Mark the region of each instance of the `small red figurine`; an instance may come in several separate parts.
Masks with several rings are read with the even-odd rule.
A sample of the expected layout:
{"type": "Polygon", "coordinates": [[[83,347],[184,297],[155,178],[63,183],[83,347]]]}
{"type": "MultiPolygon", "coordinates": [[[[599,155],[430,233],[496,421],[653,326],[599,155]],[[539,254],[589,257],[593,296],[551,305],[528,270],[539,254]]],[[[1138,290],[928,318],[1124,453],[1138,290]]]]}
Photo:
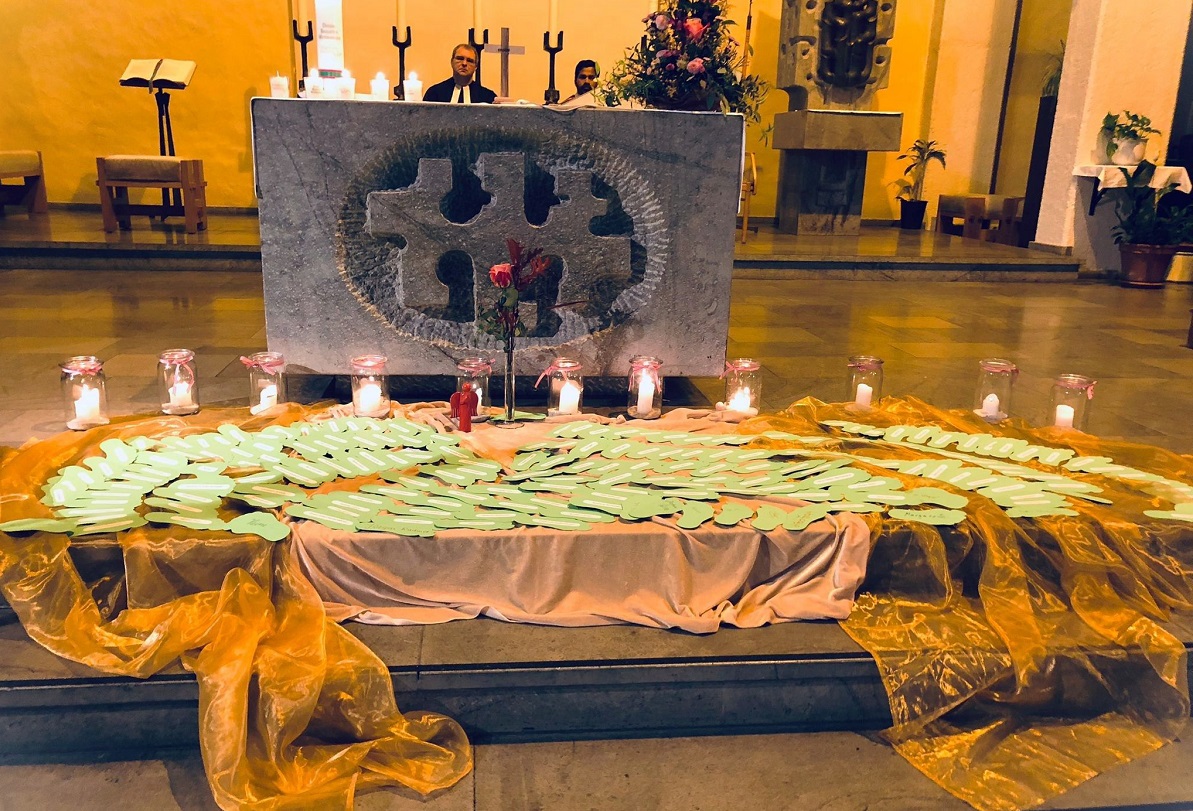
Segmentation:
{"type": "Polygon", "coordinates": [[[451,417],[458,420],[459,428],[462,432],[471,432],[472,417],[477,413],[478,401],[478,395],[473,391],[471,383],[464,383],[461,391],[457,392],[450,396],[451,417]]]}

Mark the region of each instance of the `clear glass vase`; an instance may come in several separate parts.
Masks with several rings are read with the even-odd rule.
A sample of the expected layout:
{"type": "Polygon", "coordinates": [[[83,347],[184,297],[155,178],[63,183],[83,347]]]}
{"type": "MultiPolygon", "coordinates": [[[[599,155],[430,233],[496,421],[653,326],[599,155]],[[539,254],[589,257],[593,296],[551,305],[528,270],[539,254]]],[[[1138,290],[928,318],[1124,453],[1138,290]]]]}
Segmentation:
{"type": "Polygon", "coordinates": [[[852,400],[852,408],[864,410],[872,407],[874,402],[881,398],[883,378],[883,360],[875,356],[859,355],[850,357],[848,362],[849,376],[846,397],[852,400]]]}
{"type": "Polygon", "coordinates": [[[199,390],[193,350],[185,349],[173,349],[160,353],[158,375],[161,394],[161,409],[164,414],[176,416],[194,414],[200,410],[199,390]]]}
{"type": "Polygon", "coordinates": [[[286,400],[285,385],[285,359],[281,353],[271,352],[259,352],[240,359],[249,373],[249,397],[250,413],[254,415],[259,414],[286,400]]]}
{"type": "Polygon", "coordinates": [[[1050,412],[1053,417],[1055,427],[1085,431],[1088,419],[1089,404],[1093,397],[1096,381],[1086,376],[1074,374],[1063,374],[1058,376],[1053,385],[1050,412]]]}
{"type": "Polygon", "coordinates": [[[102,362],[96,356],[75,356],[64,361],[60,366],[67,429],[84,430],[109,423],[106,384],[102,362]]]}
{"type": "Polygon", "coordinates": [[[388,358],[383,355],[363,355],[352,358],[350,362],[353,411],[355,416],[377,418],[389,417],[391,403],[388,393],[388,380],[386,368],[388,358]]]}
{"type": "Polygon", "coordinates": [[[724,410],[752,416],[758,415],[761,404],[761,364],[756,360],[748,358],[736,358],[727,360],[724,376],[725,383],[724,410]]]}
{"type": "Polygon", "coordinates": [[[1018,373],[1017,365],[1008,360],[997,358],[988,358],[979,362],[979,377],[976,391],[974,413],[989,423],[998,423],[1007,418],[1010,412],[1014,386],[1018,373]]]}
{"type": "Polygon", "coordinates": [[[457,363],[457,375],[456,391],[461,393],[466,385],[478,395],[477,412],[473,418],[473,422],[485,420],[489,418],[489,410],[492,404],[489,389],[489,383],[492,372],[493,362],[490,357],[482,355],[472,355],[461,358],[457,363]]]}
{"type": "Polygon", "coordinates": [[[579,361],[567,358],[559,357],[540,375],[539,382],[546,376],[549,381],[547,408],[548,416],[580,414],[584,389],[583,367],[579,361]]]}
{"type": "Polygon", "coordinates": [[[656,419],[662,415],[663,379],[661,373],[662,361],[653,356],[640,355],[631,358],[628,380],[628,413],[631,418],[644,419],[656,419]]]}

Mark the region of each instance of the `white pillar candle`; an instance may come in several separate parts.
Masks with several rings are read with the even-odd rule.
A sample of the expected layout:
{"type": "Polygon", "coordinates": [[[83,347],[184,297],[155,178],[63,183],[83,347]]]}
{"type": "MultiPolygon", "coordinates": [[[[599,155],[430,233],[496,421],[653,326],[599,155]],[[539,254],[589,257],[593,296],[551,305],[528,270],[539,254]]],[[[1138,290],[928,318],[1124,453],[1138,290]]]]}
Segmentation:
{"type": "Polygon", "coordinates": [[[412,71],[409,77],[403,82],[404,97],[406,101],[421,101],[423,94],[423,82],[418,78],[418,74],[412,71]]]}
{"type": "Polygon", "coordinates": [[[399,39],[404,39],[405,35],[405,30],[407,26],[406,13],[406,0],[397,0],[397,21],[398,35],[399,39]]]}
{"type": "Polygon", "coordinates": [[[549,0],[548,32],[554,35],[558,29],[557,14],[557,0],[549,0]]]}
{"type": "Polygon", "coordinates": [[[990,393],[983,399],[982,408],[982,416],[987,417],[1000,417],[1000,401],[996,393],[990,393]]]}
{"type": "Polygon", "coordinates": [[[1055,410],[1055,426],[1061,428],[1073,428],[1075,412],[1073,407],[1065,404],[1058,404],[1055,410]]]}
{"type": "Polygon", "coordinates": [[[574,414],[579,412],[579,404],[581,392],[581,387],[576,381],[570,380],[565,380],[560,388],[559,397],[558,414],[574,414]]]}
{"type": "Polygon", "coordinates": [[[260,389],[259,402],[250,408],[250,414],[258,414],[276,405],[278,398],[278,390],[276,384],[268,384],[260,389]]]}
{"type": "Polygon", "coordinates": [[[356,80],[353,78],[348,70],[344,70],[338,84],[338,98],[343,99],[353,99],[355,95],[356,80]]]}
{"type": "Polygon", "coordinates": [[[382,394],[380,385],[376,382],[366,381],[357,390],[354,405],[354,410],[358,416],[376,416],[382,409],[382,394]]]}
{"type": "Polygon", "coordinates": [[[169,387],[170,407],[175,408],[186,407],[190,407],[194,405],[190,383],[185,381],[179,381],[169,387]]]}
{"type": "Polygon", "coordinates": [[[481,14],[481,0],[473,0],[473,28],[476,29],[476,34],[479,38],[482,29],[481,14]]]}
{"type": "Polygon", "coordinates": [[[863,383],[858,383],[855,395],[855,404],[860,407],[870,407],[872,402],[873,388],[867,384],[863,383]]]}
{"type": "Polygon", "coordinates": [[[99,389],[90,387],[83,383],[78,397],[74,402],[75,419],[78,423],[86,425],[100,420],[99,389]]]}
{"type": "Polygon", "coordinates": [[[278,98],[289,98],[290,93],[289,88],[289,77],[279,75],[270,78],[270,83],[271,97],[278,98]]]}
{"type": "Polygon", "coordinates": [[[653,404],[656,388],[654,381],[649,375],[643,375],[640,379],[637,401],[637,412],[639,416],[645,416],[651,413],[653,409],[653,404]]]}
{"type": "Polygon", "coordinates": [[[307,98],[323,98],[325,89],[323,80],[315,70],[312,70],[307,77],[305,84],[305,89],[307,98]]]}
{"type": "Polygon", "coordinates": [[[388,100],[389,96],[389,83],[387,78],[382,72],[378,72],[373,80],[370,81],[371,96],[378,100],[388,100]]]}

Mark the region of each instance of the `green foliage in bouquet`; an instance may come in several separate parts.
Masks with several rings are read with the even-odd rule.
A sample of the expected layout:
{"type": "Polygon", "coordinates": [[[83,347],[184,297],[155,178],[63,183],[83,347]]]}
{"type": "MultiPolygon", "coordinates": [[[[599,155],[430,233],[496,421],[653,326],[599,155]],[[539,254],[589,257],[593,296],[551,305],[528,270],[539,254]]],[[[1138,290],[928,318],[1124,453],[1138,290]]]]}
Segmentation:
{"type": "Polygon", "coordinates": [[[639,101],[647,106],[671,109],[710,110],[741,113],[751,122],[759,122],[759,109],[766,93],[765,83],[754,75],[741,76],[746,54],[729,34],[730,20],[725,19],[724,0],[673,0],[666,7],[644,19],[647,29],[642,41],[615,66],[610,81],[610,91],[618,99],[639,101]]]}

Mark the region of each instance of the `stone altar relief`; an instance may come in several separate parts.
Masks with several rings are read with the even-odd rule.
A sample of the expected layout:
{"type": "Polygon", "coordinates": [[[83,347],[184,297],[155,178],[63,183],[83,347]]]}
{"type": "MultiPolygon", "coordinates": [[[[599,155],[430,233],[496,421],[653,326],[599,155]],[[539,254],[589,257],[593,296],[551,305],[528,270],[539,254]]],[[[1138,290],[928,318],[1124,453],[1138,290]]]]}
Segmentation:
{"type": "Polygon", "coordinates": [[[874,90],[886,87],[890,69],[891,47],[887,44],[894,34],[895,0],[785,0],[782,11],[777,86],[787,91],[791,99],[790,109],[838,109],[867,110],[871,108],[874,90]]]}
{"type": "Polygon", "coordinates": [[[860,229],[868,151],[896,151],[900,148],[902,113],[873,111],[874,93],[888,83],[892,51],[888,43],[894,32],[895,0],[783,0],[777,85],[789,95],[789,110],[775,116],[772,146],[781,150],[777,216],[779,230],[790,233],[857,235],[860,229]]]}
{"type": "Polygon", "coordinates": [[[576,110],[565,114],[539,108],[258,99],[252,104],[269,348],[284,353],[295,372],[345,373],[349,357],[367,352],[388,354],[392,374],[454,374],[456,358],[479,349],[499,354],[499,341],[477,329],[477,317],[496,297],[487,269],[507,259],[506,238],[542,249],[552,260],[551,270],[523,297],[523,318],[530,334],[517,340],[517,372],[537,375],[557,354],[581,359],[588,375],[622,376],[633,354],[660,355],[669,374],[716,375],[723,369],[743,123],[741,117],[661,111],[576,110]]]}

